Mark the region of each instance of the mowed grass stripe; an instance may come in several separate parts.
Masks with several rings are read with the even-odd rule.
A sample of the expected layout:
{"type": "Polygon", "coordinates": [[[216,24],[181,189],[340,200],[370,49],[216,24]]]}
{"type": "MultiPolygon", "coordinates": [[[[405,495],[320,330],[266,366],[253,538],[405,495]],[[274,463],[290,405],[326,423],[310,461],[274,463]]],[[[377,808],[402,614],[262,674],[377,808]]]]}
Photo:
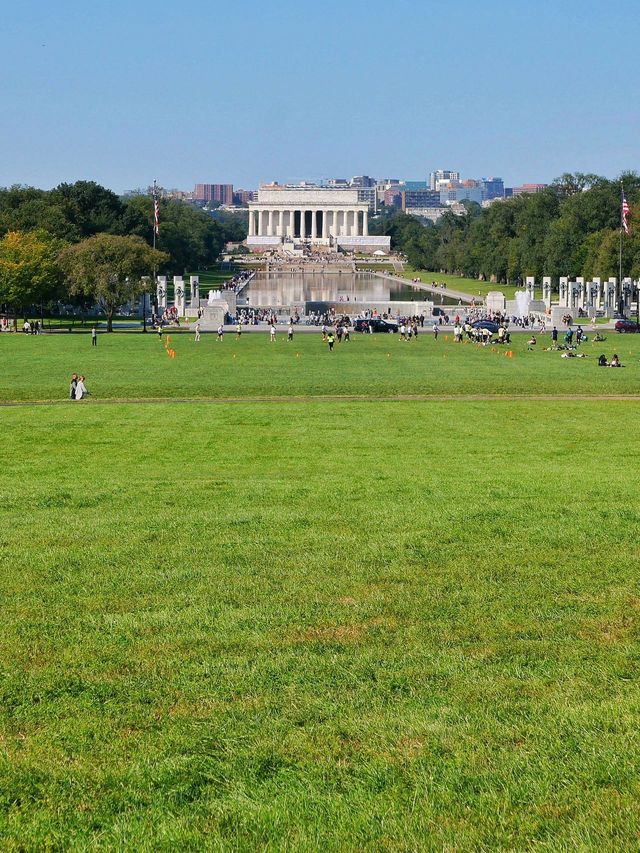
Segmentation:
{"type": "MultiPolygon", "coordinates": [[[[370,395],[315,395],[223,397],[167,398],[142,398],[130,399],[108,398],[102,400],[89,397],[82,401],[82,406],[127,405],[164,404],[210,404],[221,405],[252,403],[262,404],[269,403],[354,403],[411,402],[551,402],[563,403],[577,401],[624,402],[640,402],[640,395],[632,394],[605,395],[597,394],[546,395],[520,394],[466,394],[458,395],[452,394],[376,396],[370,395]]],[[[0,408],[21,408],[49,406],[65,406],[71,401],[65,400],[52,401],[48,400],[9,400],[0,402],[0,408]]]]}

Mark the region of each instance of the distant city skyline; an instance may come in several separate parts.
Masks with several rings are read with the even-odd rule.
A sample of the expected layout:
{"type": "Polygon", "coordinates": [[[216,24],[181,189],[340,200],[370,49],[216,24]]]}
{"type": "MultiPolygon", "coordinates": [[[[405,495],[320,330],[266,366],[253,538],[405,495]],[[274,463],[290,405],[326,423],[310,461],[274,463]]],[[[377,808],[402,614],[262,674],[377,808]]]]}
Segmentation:
{"type": "Polygon", "coordinates": [[[196,0],[178,10],[165,0],[114,1],[89,7],[77,0],[26,0],[12,7],[0,31],[4,132],[0,137],[0,186],[20,183],[49,188],[63,181],[94,180],[121,193],[157,178],[164,186],[189,188],[202,181],[229,182],[249,190],[266,181],[321,180],[344,175],[398,175],[421,181],[435,168],[459,169],[467,176],[501,175],[509,186],[550,181],[566,171],[594,172],[609,177],[638,167],[640,113],[633,98],[640,73],[633,59],[640,34],[636,2],[618,0],[617,4],[504,0],[450,4],[437,0],[330,0],[314,5],[284,0],[275,6],[251,0],[232,5],[196,0]]]}

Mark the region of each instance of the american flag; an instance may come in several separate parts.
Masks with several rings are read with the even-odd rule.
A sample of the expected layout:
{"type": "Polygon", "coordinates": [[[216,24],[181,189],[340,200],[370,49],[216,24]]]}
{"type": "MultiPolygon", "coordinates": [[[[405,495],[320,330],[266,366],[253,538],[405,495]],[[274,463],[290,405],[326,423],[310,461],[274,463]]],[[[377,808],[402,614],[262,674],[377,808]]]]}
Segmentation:
{"type": "Polygon", "coordinates": [[[630,209],[623,190],[622,195],[622,199],[621,216],[622,226],[625,234],[629,234],[629,217],[630,209]]]}

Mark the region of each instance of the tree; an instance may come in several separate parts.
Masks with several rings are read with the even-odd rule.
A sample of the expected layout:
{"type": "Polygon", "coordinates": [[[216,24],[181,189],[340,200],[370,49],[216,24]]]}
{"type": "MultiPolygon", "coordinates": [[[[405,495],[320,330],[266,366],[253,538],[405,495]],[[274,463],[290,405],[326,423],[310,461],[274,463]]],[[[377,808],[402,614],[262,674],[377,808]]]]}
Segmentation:
{"type": "Polygon", "coordinates": [[[78,181],[73,184],[60,183],[49,195],[51,203],[62,208],[67,219],[77,230],[80,239],[99,233],[119,233],[121,229],[120,223],[124,210],[123,204],[115,193],[92,181],[78,181]]]}
{"type": "Polygon", "coordinates": [[[95,299],[106,315],[108,333],[113,330],[113,315],[120,306],[140,295],[149,285],[143,281],[143,276],[152,276],[152,272],[170,261],[168,255],[152,248],[140,237],[128,237],[105,234],[98,234],[63,250],[59,259],[72,295],[81,293],[95,299]]]}
{"type": "Polygon", "coordinates": [[[33,305],[53,299],[61,283],[61,270],[58,261],[59,254],[64,245],[62,241],[41,230],[27,232],[13,231],[7,233],[0,241],[0,303],[8,303],[16,312],[18,307],[33,305]]]}
{"type": "MultiPolygon", "coordinates": [[[[160,232],[157,239],[157,246],[170,254],[169,272],[180,274],[212,265],[217,259],[225,244],[225,236],[223,228],[206,212],[179,201],[160,199],[160,232]]],[[[151,196],[134,196],[127,200],[122,222],[123,233],[139,235],[151,244],[153,236],[153,202],[151,196]]]]}

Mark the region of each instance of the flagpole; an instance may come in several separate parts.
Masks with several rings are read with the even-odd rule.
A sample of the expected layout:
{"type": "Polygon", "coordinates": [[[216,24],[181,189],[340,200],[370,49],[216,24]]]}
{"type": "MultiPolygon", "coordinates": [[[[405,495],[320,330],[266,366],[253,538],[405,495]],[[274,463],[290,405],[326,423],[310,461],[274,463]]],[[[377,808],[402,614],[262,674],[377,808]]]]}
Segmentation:
{"type": "Polygon", "coordinates": [[[156,249],[156,226],[155,209],[155,205],[157,197],[157,181],[158,180],[154,179],[153,186],[153,248],[156,249]]]}
{"type": "MultiPolygon", "coordinates": [[[[155,251],[156,247],[156,213],[157,191],[157,180],[154,178],[153,185],[152,210],[153,224],[152,223],[153,240],[152,244],[155,251]]],[[[157,271],[154,260],[153,273],[153,282],[152,287],[157,287],[157,271]]],[[[145,311],[144,332],[146,332],[146,313],[145,311]]],[[[155,314],[158,310],[158,307],[156,303],[155,314]]]]}
{"type": "Polygon", "coordinates": [[[619,283],[620,291],[622,294],[622,261],[623,241],[624,219],[624,190],[623,183],[621,180],[621,185],[620,222],[619,252],[619,283]]]}

